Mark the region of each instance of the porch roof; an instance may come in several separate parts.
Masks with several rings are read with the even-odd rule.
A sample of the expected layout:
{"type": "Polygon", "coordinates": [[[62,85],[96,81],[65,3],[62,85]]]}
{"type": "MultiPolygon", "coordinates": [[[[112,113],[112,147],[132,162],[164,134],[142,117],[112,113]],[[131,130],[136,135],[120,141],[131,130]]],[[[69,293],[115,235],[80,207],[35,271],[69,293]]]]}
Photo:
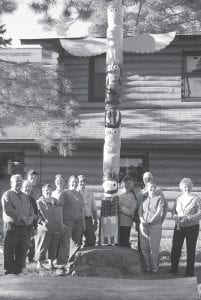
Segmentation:
{"type": "MultiPolygon", "coordinates": [[[[122,119],[121,136],[122,140],[126,140],[136,142],[148,143],[157,142],[179,142],[183,140],[188,142],[201,143],[201,108],[182,108],[180,109],[138,109],[122,110],[122,119]]],[[[83,111],[80,115],[80,124],[75,133],[75,140],[92,140],[103,141],[104,137],[104,110],[92,110],[90,111],[83,111]]],[[[9,142],[33,142],[33,136],[34,128],[30,123],[25,126],[7,126],[5,129],[5,135],[0,136],[0,143],[9,142]]]]}

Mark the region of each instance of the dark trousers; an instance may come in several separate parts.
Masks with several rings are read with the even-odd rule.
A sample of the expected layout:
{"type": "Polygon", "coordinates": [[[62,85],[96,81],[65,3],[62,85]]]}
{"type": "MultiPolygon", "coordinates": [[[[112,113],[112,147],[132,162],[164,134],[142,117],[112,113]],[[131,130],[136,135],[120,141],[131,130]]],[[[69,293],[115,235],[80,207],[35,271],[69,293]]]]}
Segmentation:
{"type": "Polygon", "coordinates": [[[195,253],[197,240],[199,232],[199,225],[195,225],[191,226],[185,227],[178,229],[175,227],[173,236],[173,240],[171,254],[171,272],[176,274],[178,270],[178,266],[181,254],[181,251],[185,237],[186,239],[187,255],[187,259],[186,276],[193,276],[194,274],[195,253]]]}
{"type": "Polygon", "coordinates": [[[85,217],[86,229],[84,233],[84,235],[86,240],[85,241],[85,245],[83,246],[88,247],[95,246],[96,240],[96,236],[94,231],[94,227],[92,217],[85,217]]]}
{"type": "Polygon", "coordinates": [[[120,246],[129,247],[130,247],[130,241],[129,243],[130,235],[131,227],[129,226],[120,226],[120,246]]]}
{"type": "Polygon", "coordinates": [[[34,261],[35,251],[35,240],[34,236],[31,236],[31,237],[28,243],[28,250],[27,255],[29,262],[33,262],[34,261]]]}
{"type": "Polygon", "coordinates": [[[4,268],[6,272],[6,274],[12,273],[13,274],[17,274],[21,272],[22,270],[26,265],[26,256],[28,244],[28,242],[30,235],[30,231],[31,229],[27,226],[17,226],[10,222],[5,222],[4,225],[4,268]]]}

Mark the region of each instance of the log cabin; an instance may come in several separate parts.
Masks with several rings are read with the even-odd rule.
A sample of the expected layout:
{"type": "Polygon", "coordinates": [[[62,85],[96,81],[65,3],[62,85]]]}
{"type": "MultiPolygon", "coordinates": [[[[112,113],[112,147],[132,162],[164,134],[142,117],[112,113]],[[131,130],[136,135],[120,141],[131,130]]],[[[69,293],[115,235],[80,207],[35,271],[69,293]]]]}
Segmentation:
{"type": "MultiPolygon", "coordinates": [[[[158,35],[158,40],[167,40],[166,45],[162,47],[152,44],[151,48],[144,52],[138,47],[131,51],[132,40],[124,47],[121,104],[122,116],[121,139],[120,180],[124,174],[132,175],[138,187],[142,186],[142,175],[144,171],[149,170],[153,173],[157,184],[163,188],[170,204],[170,211],[175,198],[179,192],[178,187],[179,181],[184,177],[191,177],[194,183],[195,191],[199,193],[201,189],[201,72],[201,35],[178,35],[174,36],[158,35]]],[[[67,179],[70,175],[82,173],[86,175],[90,187],[100,201],[102,193],[102,166],[104,135],[105,60],[106,43],[104,38],[50,39],[25,39],[21,40],[23,47],[12,51],[24,51],[27,60],[39,61],[48,68],[57,68],[61,63],[64,67],[64,78],[70,81],[72,86],[71,93],[73,99],[79,103],[80,123],[75,133],[75,139],[76,149],[72,157],[60,157],[56,151],[44,153],[35,142],[32,137],[32,126],[28,123],[26,129],[14,126],[6,128],[6,135],[0,137],[0,160],[1,164],[0,175],[0,188],[4,189],[8,181],[8,175],[18,171],[24,175],[28,169],[35,169],[40,173],[40,183],[53,182],[55,174],[62,173],[67,179]],[[11,165],[9,170],[9,160],[11,165]]],[[[164,225],[164,236],[172,236],[173,223],[169,212],[164,225]]],[[[0,51],[0,59],[4,59],[8,56],[5,49],[0,51]]],[[[139,45],[139,40],[135,44],[139,45]]]]}

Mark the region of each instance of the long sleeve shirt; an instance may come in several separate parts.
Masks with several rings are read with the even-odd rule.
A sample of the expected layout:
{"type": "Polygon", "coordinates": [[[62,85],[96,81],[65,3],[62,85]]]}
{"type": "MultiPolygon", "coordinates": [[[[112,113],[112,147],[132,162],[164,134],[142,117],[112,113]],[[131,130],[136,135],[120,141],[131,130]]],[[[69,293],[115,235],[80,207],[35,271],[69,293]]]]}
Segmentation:
{"type": "Polygon", "coordinates": [[[157,224],[161,224],[162,222],[162,215],[164,204],[164,200],[161,196],[157,196],[151,197],[147,196],[141,204],[140,203],[139,210],[139,217],[142,218],[147,223],[157,224]]]}
{"type": "Polygon", "coordinates": [[[83,191],[79,191],[81,194],[83,198],[84,204],[84,213],[85,217],[89,217],[93,216],[93,213],[98,210],[97,209],[93,193],[90,191],[86,189],[83,191]]]}
{"type": "Polygon", "coordinates": [[[201,201],[197,195],[193,195],[193,193],[190,198],[187,200],[184,195],[181,195],[177,198],[172,210],[172,213],[173,217],[175,215],[182,217],[182,216],[186,216],[187,217],[187,221],[180,224],[181,227],[185,227],[194,225],[199,224],[199,222],[201,218],[201,201]]]}
{"type": "Polygon", "coordinates": [[[37,200],[37,204],[39,212],[38,223],[38,228],[39,228],[50,233],[59,233],[63,232],[64,226],[61,211],[55,199],[51,197],[46,199],[42,196],[37,200]]]}
{"type": "MultiPolygon", "coordinates": [[[[161,217],[162,222],[164,221],[168,211],[168,203],[166,199],[165,198],[163,191],[162,192],[161,188],[157,187],[156,190],[156,194],[157,196],[161,196],[162,197],[164,202],[163,211],[161,217]]],[[[141,203],[144,199],[144,198],[148,197],[148,193],[146,188],[145,188],[141,190],[139,194],[140,194],[139,198],[141,203]]]]}
{"type": "Polygon", "coordinates": [[[61,194],[59,198],[59,203],[62,205],[63,209],[63,221],[65,225],[66,223],[66,221],[71,220],[76,221],[80,221],[84,219],[84,203],[82,195],[77,191],[73,190],[64,190],[61,194]]]}
{"type": "Polygon", "coordinates": [[[7,190],[3,195],[1,201],[2,201],[3,217],[3,221],[6,222],[12,222],[16,225],[28,225],[24,220],[23,218],[29,217],[30,218],[30,222],[34,220],[35,216],[31,203],[28,196],[25,194],[21,192],[18,193],[12,190],[7,190]]]}
{"type": "Polygon", "coordinates": [[[126,193],[123,193],[119,195],[120,216],[120,226],[132,226],[133,222],[133,220],[132,218],[138,205],[137,199],[136,199],[134,194],[130,192],[126,193]]]}

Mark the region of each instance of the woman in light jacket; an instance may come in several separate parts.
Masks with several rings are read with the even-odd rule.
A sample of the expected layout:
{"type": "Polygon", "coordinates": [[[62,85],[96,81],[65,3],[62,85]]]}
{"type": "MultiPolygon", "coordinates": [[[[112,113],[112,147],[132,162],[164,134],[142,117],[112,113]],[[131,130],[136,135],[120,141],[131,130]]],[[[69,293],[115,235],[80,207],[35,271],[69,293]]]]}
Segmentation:
{"type": "Polygon", "coordinates": [[[180,183],[179,186],[182,193],[176,200],[175,204],[172,211],[172,216],[175,221],[175,227],[173,237],[172,247],[171,254],[171,273],[176,274],[178,271],[178,267],[181,254],[181,250],[183,245],[184,239],[186,239],[187,255],[187,259],[186,276],[193,276],[194,274],[195,253],[197,240],[199,232],[199,221],[201,218],[201,201],[196,194],[191,193],[193,186],[192,180],[189,178],[183,178],[180,183]]]}

